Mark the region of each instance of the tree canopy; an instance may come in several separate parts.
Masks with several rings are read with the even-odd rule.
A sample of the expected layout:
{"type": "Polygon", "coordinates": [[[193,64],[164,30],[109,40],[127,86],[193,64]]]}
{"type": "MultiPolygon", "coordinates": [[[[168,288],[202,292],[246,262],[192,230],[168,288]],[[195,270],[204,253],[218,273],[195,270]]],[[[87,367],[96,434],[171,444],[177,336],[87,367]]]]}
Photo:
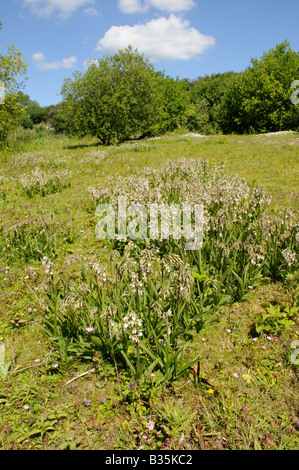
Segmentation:
{"type": "Polygon", "coordinates": [[[96,136],[102,144],[120,143],[126,140],[164,134],[180,128],[192,132],[206,134],[221,133],[228,134],[258,133],[283,130],[299,130],[299,107],[296,99],[291,98],[298,95],[298,90],[291,87],[299,82],[299,53],[292,50],[288,41],[284,41],[258,58],[252,58],[250,64],[244,71],[237,73],[231,71],[198,77],[196,80],[174,78],[167,76],[162,71],[156,71],[148,59],[130,46],[113,55],[90,61],[86,73],[76,71],[71,78],[65,79],[61,89],[62,101],[55,105],[43,107],[22,92],[23,84],[22,77],[26,72],[26,65],[21,57],[21,53],[13,46],[9,47],[6,55],[0,55],[0,79],[5,87],[5,103],[0,106],[0,144],[4,142],[10,130],[18,126],[30,128],[42,122],[48,123],[58,132],[65,132],[81,137],[87,135],[96,136]]]}
{"type": "Polygon", "coordinates": [[[98,137],[103,144],[109,144],[114,141],[121,142],[129,138],[144,134],[158,125],[160,117],[163,111],[163,83],[160,76],[146,58],[130,47],[114,55],[93,61],[89,66],[85,74],[78,72],[74,73],[74,78],[65,80],[62,88],[63,106],[68,131],[82,136],[88,134],[98,137]]]}
{"type": "Polygon", "coordinates": [[[223,97],[217,118],[223,133],[242,133],[274,131],[289,129],[297,130],[299,123],[298,108],[291,102],[291,83],[299,77],[299,53],[294,52],[286,40],[266,53],[259,59],[252,59],[251,64],[244,72],[234,75],[228,84],[223,97]]]}
{"type": "MultiPolygon", "coordinates": [[[[20,103],[20,97],[19,92],[24,86],[24,82],[21,78],[26,75],[27,67],[26,63],[22,60],[20,51],[18,51],[13,45],[8,48],[7,54],[0,54],[0,81],[4,89],[4,102],[0,106],[0,145],[3,145],[10,130],[18,125],[25,116],[24,106],[20,103]]],[[[0,22],[0,31],[2,26],[0,22]]]]}
{"type": "Polygon", "coordinates": [[[81,135],[91,134],[97,136],[103,143],[120,142],[134,136],[160,134],[182,127],[194,132],[209,133],[247,133],[286,130],[297,130],[299,126],[299,109],[291,101],[291,85],[299,76],[299,54],[291,49],[287,40],[263,54],[260,59],[254,58],[246,69],[241,73],[227,72],[201,77],[194,81],[174,79],[154,70],[148,60],[130,47],[110,57],[93,61],[85,74],[76,73],[73,80],[66,80],[62,89],[63,101],[60,116],[64,116],[69,131],[81,135]]]}

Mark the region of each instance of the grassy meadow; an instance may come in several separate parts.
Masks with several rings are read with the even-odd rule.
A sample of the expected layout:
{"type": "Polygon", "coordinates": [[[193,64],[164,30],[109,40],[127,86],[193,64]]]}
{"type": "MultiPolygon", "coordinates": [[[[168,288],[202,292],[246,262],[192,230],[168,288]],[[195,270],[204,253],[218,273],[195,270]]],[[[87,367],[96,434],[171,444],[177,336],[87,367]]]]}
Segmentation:
{"type": "Polygon", "coordinates": [[[18,147],[5,149],[0,155],[0,342],[0,450],[63,450],[143,450],[296,450],[299,444],[298,365],[294,365],[292,343],[299,339],[298,307],[298,245],[299,133],[282,133],[263,135],[202,136],[175,133],[158,138],[128,142],[119,146],[101,147],[94,138],[75,139],[60,135],[44,135],[18,147]],[[202,253],[186,255],[178,244],[124,245],[95,239],[96,204],[123,191],[131,197],[144,196],[148,202],[157,188],[168,201],[176,201],[176,184],[180,191],[179,200],[196,201],[197,191],[210,209],[209,237],[202,253]],[[133,280],[141,273],[137,288],[133,280]]]}

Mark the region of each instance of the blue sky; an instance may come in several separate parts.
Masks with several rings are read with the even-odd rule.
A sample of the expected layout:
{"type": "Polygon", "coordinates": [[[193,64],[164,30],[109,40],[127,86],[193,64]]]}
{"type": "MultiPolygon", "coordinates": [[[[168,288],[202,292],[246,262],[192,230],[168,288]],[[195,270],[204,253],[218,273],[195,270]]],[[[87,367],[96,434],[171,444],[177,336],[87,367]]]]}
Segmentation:
{"type": "Polygon", "coordinates": [[[298,20],[299,0],[120,0],[1,0],[0,9],[0,20],[2,24],[0,35],[1,54],[6,53],[9,45],[15,45],[28,65],[28,78],[25,90],[32,100],[36,100],[43,106],[57,103],[61,101],[60,91],[64,78],[72,77],[75,70],[86,71],[86,61],[113,53],[131,44],[150,59],[157,70],[164,71],[168,76],[193,79],[214,73],[229,71],[239,72],[249,66],[252,57],[258,57],[284,40],[288,40],[293,50],[299,52],[299,24],[298,20]]]}

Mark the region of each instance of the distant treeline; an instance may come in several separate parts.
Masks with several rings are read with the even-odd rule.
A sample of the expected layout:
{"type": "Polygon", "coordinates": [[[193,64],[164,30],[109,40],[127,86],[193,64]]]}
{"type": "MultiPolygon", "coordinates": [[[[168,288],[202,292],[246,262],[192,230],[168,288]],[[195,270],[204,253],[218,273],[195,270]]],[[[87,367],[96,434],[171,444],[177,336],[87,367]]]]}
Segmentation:
{"type": "Polygon", "coordinates": [[[54,130],[58,133],[65,131],[65,126],[64,122],[60,113],[62,106],[61,104],[46,106],[43,107],[36,101],[31,100],[29,95],[24,94],[20,92],[20,101],[22,105],[26,111],[26,115],[21,119],[20,123],[21,127],[29,129],[34,129],[34,127],[43,124],[54,130]]]}
{"type": "Polygon", "coordinates": [[[229,72],[200,77],[195,80],[185,79],[175,79],[155,70],[152,64],[141,54],[130,47],[114,55],[91,61],[86,73],[75,72],[73,77],[65,80],[61,90],[62,100],[58,105],[42,107],[20,91],[19,98],[27,113],[21,121],[21,126],[29,129],[42,122],[50,124],[55,131],[79,136],[90,135],[96,136],[104,144],[122,142],[128,139],[159,135],[179,129],[205,134],[244,134],[286,130],[299,130],[299,107],[291,96],[297,94],[299,75],[299,53],[292,50],[288,41],[284,41],[258,58],[252,59],[250,65],[240,73],[229,72]]]}

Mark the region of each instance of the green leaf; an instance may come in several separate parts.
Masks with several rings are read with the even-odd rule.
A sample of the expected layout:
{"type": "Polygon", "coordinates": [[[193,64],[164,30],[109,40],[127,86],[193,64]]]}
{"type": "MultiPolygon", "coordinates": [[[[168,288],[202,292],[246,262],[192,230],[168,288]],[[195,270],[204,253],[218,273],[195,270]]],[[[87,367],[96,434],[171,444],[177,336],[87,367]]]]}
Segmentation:
{"type": "Polygon", "coordinates": [[[140,348],[145,352],[147,353],[149,357],[155,361],[161,366],[159,367],[163,367],[163,363],[161,359],[162,358],[157,357],[143,342],[144,341],[140,341],[139,344],[140,348]]]}
{"type": "Polygon", "coordinates": [[[125,352],[122,350],[121,349],[120,353],[125,360],[125,361],[130,369],[133,375],[135,376],[136,374],[136,369],[133,364],[129,359],[125,352]]]}
{"type": "Polygon", "coordinates": [[[1,340],[0,343],[0,366],[4,366],[5,362],[5,346],[3,342],[1,340]]]}

